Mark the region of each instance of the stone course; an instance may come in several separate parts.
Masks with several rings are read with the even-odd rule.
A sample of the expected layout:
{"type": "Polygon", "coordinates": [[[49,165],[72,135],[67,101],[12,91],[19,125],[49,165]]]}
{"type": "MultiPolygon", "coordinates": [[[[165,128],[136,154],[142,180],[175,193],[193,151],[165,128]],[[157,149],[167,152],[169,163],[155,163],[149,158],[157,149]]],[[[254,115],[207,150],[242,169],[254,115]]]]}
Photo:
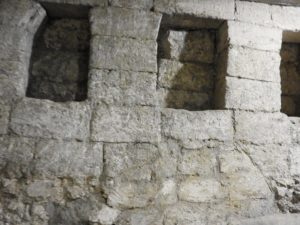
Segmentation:
{"type": "Polygon", "coordinates": [[[295,6],[275,5],[253,1],[227,0],[25,0],[1,0],[0,5],[0,225],[222,225],[299,225],[300,201],[300,126],[298,99],[300,95],[299,78],[300,8],[295,6]],[[86,82],[85,96],[77,99],[74,94],[80,87],[82,81],[86,82]],[[46,21],[45,17],[49,20],[37,55],[38,37],[46,21]],[[29,89],[35,93],[46,91],[47,96],[27,94],[29,89]],[[55,98],[60,94],[71,98],[55,98]],[[81,61],[83,51],[87,59],[81,61]],[[36,79],[32,84],[32,74],[36,79]]]}

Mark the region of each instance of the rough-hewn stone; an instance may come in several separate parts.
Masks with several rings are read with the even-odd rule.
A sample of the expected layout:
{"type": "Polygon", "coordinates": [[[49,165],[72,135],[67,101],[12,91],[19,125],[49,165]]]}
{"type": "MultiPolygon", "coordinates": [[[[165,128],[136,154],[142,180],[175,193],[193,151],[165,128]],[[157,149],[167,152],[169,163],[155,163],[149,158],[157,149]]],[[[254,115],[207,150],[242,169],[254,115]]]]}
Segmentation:
{"type": "Polygon", "coordinates": [[[9,119],[10,113],[10,107],[8,105],[2,104],[0,102],[0,134],[3,135],[1,134],[6,134],[8,130],[9,119]]]}
{"type": "Polygon", "coordinates": [[[116,105],[156,105],[156,92],[157,76],[155,73],[137,72],[133,72],[122,70],[123,71],[107,70],[91,70],[89,77],[89,99],[95,102],[116,105]]]}
{"type": "Polygon", "coordinates": [[[92,132],[91,136],[94,141],[115,142],[155,142],[159,141],[160,132],[159,123],[159,114],[155,108],[149,107],[116,107],[98,106],[93,116],[92,123],[92,132]]]}
{"type": "Polygon", "coordinates": [[[150,9],[153,7],[153,1],[155,0],[146,0],[142,1],[136,0],[109,0],[110,4],[113,6],[128,8],[133,8],[149,10],[150,9]]]}
{"type": "Polygon", "coordinates": [[[177,140],[187,148],[196,148],[200,146],[203,141],[210,140],[227,141],[231,141],[233,137],[233,133],[232,114],[228,111],[212,111],[194,112],[190,112],[183,110],[164,109],[162,113],[162,133],[167,137],[173,138],[177,140]]]}
{"type": "Polygon", "coordinates": [[[27,98],[19,102],[13,110],[12,113],[10,126],[11,130],[17,134],[32,137],[41,137],[61,139],[73,139],[84,140],[88,138],[89,133],[90,107],[85,103],[70,103],[64,104],[60,103],[56,103],[46,100],[31,99],[27,98]]]}
{"type": "Polygon", "coordinates": [[[93,35],[113,36],[124,37],[128,37],[140,39],[145,39],[156,40],[158,33],[159,26],[161,18],[161,15],[150,12],[132,9],[116,8],[96,8],[92,10],[91,17],[91,31],[93,35]]]}
{"type": "Polygon", "coordinates": [[[155,41],[149,40],[139,40],[128,38],[123,38],[107,36],[96,36],[92,38],[91,46],[90,65],[92,68],[103,69],[120,69],[133,71],[156,72],[157,70],[157,62],[156,57],[157,45],[155,41]]]}

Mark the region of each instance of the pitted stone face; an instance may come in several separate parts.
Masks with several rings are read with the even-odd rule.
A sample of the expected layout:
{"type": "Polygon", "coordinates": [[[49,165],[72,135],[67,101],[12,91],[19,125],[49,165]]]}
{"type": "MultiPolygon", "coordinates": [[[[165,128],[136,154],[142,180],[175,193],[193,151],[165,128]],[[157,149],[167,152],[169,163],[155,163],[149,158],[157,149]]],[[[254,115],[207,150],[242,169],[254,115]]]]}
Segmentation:
{"type": "Polygon", "coordinates": [[[74,101],[82,101],[86,99],[87,95],[87,81],[89,54],[89,41],[90,37],[88,21],[84,19],[48,18],[48,20],[37,36],[34,44],[31,63],[29,82],[26,96],[35,98],[52,100],[57,102],[74,101]]]}

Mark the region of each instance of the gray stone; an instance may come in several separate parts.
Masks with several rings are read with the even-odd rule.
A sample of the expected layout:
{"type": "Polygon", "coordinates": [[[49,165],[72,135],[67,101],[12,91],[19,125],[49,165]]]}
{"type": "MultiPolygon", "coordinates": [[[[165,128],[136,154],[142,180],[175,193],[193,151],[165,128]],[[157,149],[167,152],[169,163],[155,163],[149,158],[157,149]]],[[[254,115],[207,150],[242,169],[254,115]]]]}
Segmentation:
{"type": "Polygon", "coordinates": [[[244,47],[230,46],[228,50],[222,53],[228,55],[227,63],[223,61],[223,64],[227,65],[227,74],[231,76],[251,79],[256,80],[268,81],[280,83],[280,79],[279,68],[281,59],[279,53],[275,52],[270,52],[257,50],[244,47]]]}
{"type": "Polygon", "coordinates": [[[202,64],[201,65],[188,63],[181,63],[177,61],[167,60],[161,60],[159,63],[159,72],[158,83],[160,87],[171,88],[171,89],[180,90],[199,92],[208,92],[208,90],[213,90],[214,84],[215,71],[212,65],[208,65],[202,64]]]}
{"type": "Polygon", "coordinates": [[[103,160],[103,149],[102,143],[88,144],[81,142],[71,142],[51,140],[42,140],[37,143],[37,151],[35,157],[35,175],[41,177],[60,177],[81,178],[94,177],[98,178],[102,174],[103,160]]]}
{"type": "Polygon", "coordinates": [[[299,15],[300,10],[299,7],[288,7],[276,6],[272,6],[271,10],[272,16],[273,21],[275,25],[286,30],[291,30],[296,31],[294,30],[299,30],[300,24],[299,15]]]}
{"type": "Polygon", "coordinates": [[[161,47],[163,51],[164,58],[176,60],[180,60],[182,62],[194,62],[213,63],[214,59],[215,41],[215,33],[209,30],[192,31],[186,32],[188,31],[176,31],[172,30],[167,33],[167,37],[163,37],[167,40],[162,40],[162,45],[161,47]]]}
{"type": "Polygon", "coordinates": [[[300,126],[299,128],[300,122],[300,118],[296,117],[290,117],[288,118],[290,121],[291,137],[292,143],[300,143],[300,126]]]}
{"type": "Polygon", "coordinates": [[[119,69],[128,70],[132,71],[157,72],[157,60],[156,56],[157,52],[157,45],[156,41],[148,40],[139,40],[127,38],[122,38],[106,36],[96,36],[92,38],[91,44],[91,48],[90,63],[91,68],[102,69],[119,69]]]}
{"type": "Polygon", "coordinates": [[[49,180],[35,180],[35,181],[29,184],[28,185],[26,191],[26,192],[29,197],[36,198],[41,198],[45,199],[50,198],[56,198],[60,197],[62,200],[63,196],[63,188],[61,187],[59,182],[57,182],[49,180]]]}
{"type": "MultiPolygon", "coordinates": [[[[129,37],[139,39],[145,39],[156,40],[160,23],[161,15],[151,12],[144,11],[132,9],[116,8],[112,7],[110,8],[96,8],[92,10],[90,19],[91,21],[91,31],[93,35],[115,36],[124,37],[129,37]]],[[[130,4],[127,0],[126,4],[130,4]]],[[[123,4],[126,2],[123,0],[123,4]]],[[[134,4],[137,6],[139,4],[134,4]]]]}
{"type": "Polygon", "coordinates": [[[0,103],[0,135],[7,134],[8,130],[9,119],[10,111],[10,107],[7,105],[1,104],[1,101],[0,103]]]}
{"type": "Polygon", "coordinates": [[[156,105],[156,90],[157,76],[155,73],[135,72],[131,72],[123,70],[122,71],[106,70],[91,70],[89,77],[89,99],[95,102],[99,103],[103,103],[113,105],[156,105]]]}
{"type": "Polygon", "coordinates": [[[257,111],[261,111],[276,112],[280,111],[281,105],[281,95],[280,97],[281,88],[280,83],[265,82],[242,79],[231,77],[226,77],[226,85],[225,104],[225,108],[232,109],[237,109],[257,111]]]}
{"type": "Polygon", "coordinates": [[[113,6],[128,8],[132,8],[143,9],[150,10],[153,6],[153,1],[155,0],[145,0],[141,1],[137,0],[110,0],[110,4],[113,6]]]}
{"type": "Polygon", "coordinates": [[[241,112],[236,112],[236,139],[242,141],[250,143],[260,144],[285,143],[291,143],[290,130],[290,124],[286,115],[279,113],[269,113],[255,112],[257,113],[249,112],[241,112]]]}
{"type": "Polygon", "coordinates": [[[189,14],[194,15],[200,17],[224,19],[233,19],[234,17],[234,1],[232,0],[215,0],[213,5],[210,0],[176,0],[176,9],[177,13],[184,14],[189,14]]]}
{"type": "Polygon", "coordinates": [[[156,108],[148,107],[125,107],[103,106],[98,106],[95,111],[93,116],[92,125],[92,132],[91,137],[94,141],[115,142],[156,142],[160,140],[159,114],[156,108]]]}
{"type": "Polygon", "coordinates": [[[89,133],[90,107],[85,103],[76,103],[72,102],[63,104],[61,103],[56,103],[46,100],[42,100],[25,98],[17,104],[17,106],[13,109],[10,127],[16,134],[32,137],[42,137],[62,139],[73,139],[84,140],[88,137],[89,133]]]}
{"type": "Polygon", "coordinates": [[[92,6],[107,6],[108,2],[108,0],[37,0],[38,2],[47,3],[57,3],[66,4],[75,5],[92,6]]]}
{"type": "Polygon", "coordinates": [[[13,178],[30,177],[34,169],[33,166],[33,162],[35,145],[35,141],[31,139],[18,137],[20,138],[6,137],[0,137],[0,147],[1,151],[0,158],[0,169],[6,173],[8,177],[13,178]]]}
{"type": "Polygon", "coordinates": [[[179,184],[178,196],[180,200],[191,202],[213,202],[222,199],[226,197],[226,192],[224,191],[222,186],[220,182],[213,178],[208,179],[204,179],[199,177],[189,177],[185,179],[179,184]]]}
{"type": "Polygon", "coordinates": [[[210,111],[194,112],[190,112],[183,110],[179,110],[165,109],[162,113],[162,132],[164,136],[176,139],[184,146],[187,148],[198,148],[202,146],[203,141],[211,140],[226,141],[231,141],[233,138],[233,125],[232,116],[231,112],[227,111],[210,111]]]}
{"type": "Polygon", "coordinates": [[[102,206],[101,210],[93,212],[91,216],[89,217],[89,221],[93,223],[99,223],[103,225],[113,225],[120,213],[121,212],[117,209],[111,208],[105,205],[102,206]]]}
{"type": "Polygon", "coordinates": [[[162,223],[163,214],[162,210],[157,209],[153,207],[149,207],[145,209],[135,209],[123,211],[116,224],[119,225],[161,225],[162,223]]]}
{"type": "Polygon", "coordinates": [[[198,111],[213,108],[212,104],[212,100],[208,94],[206,93],[202,93],[190,91],[178,90],[174,90],[170,89],[160,88],[157,93],[158,103],[160,107],[165,108],[183,109],[193,111],[198,111]]]}
{"type": "Polygon", "coordinates": [[[207,147],[203,147],[203,148],[195,150],[183,150],[178,167],[178,169],[181,174],[188,175],[197,175],[201,177],[209,177],[213,176],[216,172],[217,168],[217,158],[216,154],[214,150],[207,147]]]}
{"type": "Polygon", "coordinates": [[[222,45],[223,46],[227,45],[228,43],[232,45],[240,46],[255,49],[267,51],[272,51],[279,52],[281,47],[282,37],[282,32],[280,29],[264,27],[262,26],[246,23],[235,21],[229,21],[221,28],[220,35],[220,45],[218,49],[223,49],[222,45]]]}
{"type": "Polygon", "coordinates": [[[177,185],[176,180],[172,179],[168,179],[168,180],[163,181],[161,186],[155,198],[155,202],[160,205],[166,205],[175,204],[177,201],[177,185]]]}
{"type": "Polygon", "coordinates": [[[289,151],[294,148],[288,145],[278,146],[280,145],[264,145],[260,146],[252,145],[241,145],[240,148],[242,150],[247,154],[255,165],[256,165],[266,178],[275,180],[282,178],[287,178],[290,176],[289,167],[289,151]]]}
{"type": "Polygon", "coordinates": [[[234,151],[225,151],[220,154],[220,171],[223,176],[222,183],[229,192],[229,197],[231,201],[251,199],[262,199],[271,198],[272,193],[267,184],[264,177],[260,172],[253,164],[249,158],[247,157],[245,153],[232,150],[234,151]]]}
{"type": "Polygon", "coordinates": [[[293,225],[297,225],[299,224],[300,216],[296,214],[272,214],[274,215],[269,215],[262,217],[250,219],[245,219],[241,221],[235,222],[228,225],[268,225],[272,224],[277,225],[288,225],[286,224],[293,225]]]}
{"type": "Polygon", "coordinates": [[[298,145],[293,145],[290,149],[290,167],[291,167],[290,171],[292,176],[300,176],[300,146],[298,145]]]}
{"type": "Polygon", "coordinates": [[[154,145],[146,144],[105,144],[104,149],[105,170],[105,174],[109,177],[125,176],[128,179],[135,179],[139,180],[139,177],[127,177],[129,171],[134,170],[136,174],[141,171],[145,168],[147,173],[140,178],[150,181],[151,177],[151,172],[150,167],[154,161],[158,158],[159,154],[158,149],[154,145]]]}

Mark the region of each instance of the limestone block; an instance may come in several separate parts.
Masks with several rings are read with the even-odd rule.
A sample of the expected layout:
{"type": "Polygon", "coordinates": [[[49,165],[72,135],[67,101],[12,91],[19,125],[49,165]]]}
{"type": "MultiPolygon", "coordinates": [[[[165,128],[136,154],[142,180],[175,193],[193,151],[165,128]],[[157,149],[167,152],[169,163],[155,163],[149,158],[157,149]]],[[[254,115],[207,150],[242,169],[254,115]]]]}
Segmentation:
{"type": "Polygon", "coordinates": [[[182,181],[179,185],[178,195],[180,200],[191,202],[212,202],[223,198],[227,195],[226,194],[222,188],[221,183],[214,179],[205,179],[197,177],[189,177],[182,181]]]}
{"type": "Polygon", "coordinates": [[[271,112],[280,111],[281,105],[281,98],[280,94],[281,92],[281,88],[280,83],[263,82],[245,79],[241,79],[232,77],[226,77],[226,85],[225,104],[225,108],[229,108],[248,110],[267,111],[271,112]]]}
{"type": "Polygon", "coordinates": [[[201,177],[213,177],[217,169],[217,158],[216,154],[213,149],[207,147],[203,147],[203,148],[195,150],[184,150],[180,159],[179,158],[179,163],[178,167],[179,173],[186,175],[197,175],[201,177]]]}
{"type": "Polygon", "coordinates": [[[212,108],[211,103],[211,97],[213,96],[210,96],[206,93],[202,93],[190,91],[174,90],[170,89],[160,88],[157,93],[158,103],[161,107],[166,108],[184,109],[188,110],[195,111],[203,109],[212,108]]]}
{"type": "Polygon", "coordinates": [[[261,217],[255,218],[246,219],[232,223],[228,224],[231,225],[267,225],[271,224],[278,225],[287,225],[285,224],[293,225],[297,225],[299,224],[300,216],[296,214],[272,214],[274,215],[269,215],[261,217]]]}
{"type": "Polygon", "coordinates": [[[233,125],[232,116],[231,112],[218,110],[212,111],[191,112],[183,110],[164,109],[162,112],[162,132],[164,136],[176,139],[184,146],[187,148],[198,148],[201,143],[206,140],[231,141],[233,137],[233,125]]]}
{"type": "Polygon", "coordinates": [[[236,11],[235,16],[236,20],[251,23],[268,26],[272,26],[273,22],[271,12],[272,14],[271,6],[267,4],[260,3],[254,2],[241,1],[237,1],[236,4],[236,11]]]}
{"type": "Polygon", "coordinates": [[[120,69],[134,71],[157,72],[157,60],[156,56],[157,52],[157,45],[156,41],[148,40],[139,40],[127,38],[121,38],[106,36],[96,36],[92,38],[91,44],[90,63],[91,68],[112,69],[120,69]]]}
{"type": "Polygon", "coordinates": [[[145,180],[151,180],[151,170],[149,169],[152,163],[158,158],[159,154],[158,149],[154,145],[148,144],[105,144],[104,150],[105,170],[105,174],[109,177],[125,176],[128,179],[132,179],[139,180],[139,177],[145,180]],[[146,167],[146,173],[141,176],[136,177],[127,177],[128,172],[133,172],[129,170],[135,170],[135,176],[140,172],[144,171],[146,167]],[[137,168],[139,168],[137,172],[137,168]]]}
{"type": "Polygon", "coordinates": [[[29,197],[37,198],[41,198],[46,199],[50,197],[57,198],[58,196],[62,197],[63,195],[63,190],[59,182],[54,181],[50,180],[36,180],[27,185],[26,192],[29,197]]]}
{"type": "Polygon", "coordinates": [[[275,25],[283,29],[288,30],[299,30],[300,28],[300,8],[298,7],[292,7],[276,6],[272,6],[271,11],[272,9],[272,18],[274,22],[275,25]]]}
{"type": "Polygon", "coordinates": [[[135,209],[127,210],[123,211],[119,218],[118,217],[118,221],[116,224],[120,225],[124,225],[128,224],[133,225],[157,225],[162,224],[163,212],[164,211],[154,207],[149,207],[145,209],[135,209]]]}
{"type": "Polygon", "coordinates": [[[286,143],[290,143],[291,139],[290,134],[290,124],[287,116],[283,114],[279,113],[247,112],[243,112],[241,111],[236,113],[236,136],[237,140],[258,144],[286,143]]]}
{"type": "Polygon", "coordinates": [[[290,174],[289,171],[289,150],[291,146],[287,145],[263,145],[259,146],[253,145],[241,145],[239,149],[243,150],[250,158],[254,164],[258,166],[258,168],[263,174],[266,178],[275,180],[282,178],[288,178],[290,174]]]}
{"type": "Polygon", "coordinates": [[[175,225],[173,224],[180,225],[188,225],[186,224],[193,225],[206,224],[207,214],[207,209],[205,205],[203,204],[198,204],[186,203],[180,202],[180,203],[172,205],[166,209],[165,213],[165,217],[163,223],[165,225],[175,225]]]}
{"type": "Polygon", "coordinates": [[[117,182],[111,187],[107,188],[105,192],[108,196],[108,204],[113,207],[124,208],[140,208],[145,207],[150,204],[151,200],[155,197],[158,191],[158,185],[152,182],[139,182],[137,183],[129,182],[123,181],[125,182],[117,182]]]}
{"type": "Polygon", "coordinates": [[[68,103],[56,103],[46,100],[42,100],[25,98],[17,104],[12,113],[10,127],[16,134],[33,137],[53,138],[60,139],[74,139],[83,140],[87,138],[89,134],[90,108],[85,102],[81,103],[72,102],[68,103]]]}
{"type": "Polygon", "coordinates": [[[220,60],[223,65],[227,65],[227,74],[231,76],[256,80],[268,81],[280,83],[280,70],[279,70],[281,59],[279,53],[275,52],[271,52],[263,51],[242,47],[235,46],[231,46],[228,50],[222,53],[223,55],[220,60]],[[228,58],[226,62],[226,56],[228,53],[228,58]]]}
{"type": "Polygon", "coordinates": [[[258,168],[255,167],[251,161],[243,152],[239,152],[234,150],[235,151],[225,151],[221,153],[220,158],[220,171],[222,174],[223,179],[222,182],[229,191],[229,198],[234,201],[237,200],[255,199],[262,198],[267,198],[272,196],[272,193],[267,184],[264,177],[260,172],[258,168]]]}
{"type": "Polygon", "coordinates": [[[298,145],[293,145],[292,147],[291,145],[290,151],[290,155],[291,171],[290,171],[292,176],[299,176],[300,174],[300,146],[298,145]]]}
{"type": "MultiPolygon", "coordinates": [[[[113,7],[109,8],[96,8],[92,9],[90,18],[91,24],[91,31],[92,35],[101,35],[125,37],[128,37],[140,39],[145,39],[156,40],[157,38],[159,28],[161,19],[161,15],[156,13],[132,9],[118,8],[113,7]]],[[[124,4],[125,2],[129,5],[129,2],[123,0],[124,4]]],[[[141,1],[146,3],[148,1],[141,1]]]]}
{"type": "Polygon", "coordinates": [[[234,0],[215,0],[213,5],[210,0],[177,0],[176,3],[176,9],[177,13],[182,14],[189,14],[201,17],[215,18],[228,20],[234,18],[234,11],[235,5],[234,0]]]}
{"type": "Polygon", "coordinates": [[[115,142],[158,142],[160,134],[159,121],[159,114],[155,108],[147,107],[130,107],[98,106],[95,111],[92,122],[92,132],[91,136],[94,141],[115,142]]]}
{"type": "Polygon", "coordinates": [[[102,210],[92,212],[92,215],[90,215],[89,220],[90,222],[95,223],[99,223],[105,225],[110,225],[114,224],[114,223],[119,215],[120,214],[120,210],[109,207],[105,205],[100,209],[102,210]]]}
{"type": "Polygon", "coordinates": [[[74,178],[99,177],[102,172],[103,161],[102,157],[103,153],[102,154],[103,147],[101,143],[89,144],[82,142],[71,142],[51,140],[42,140],[37,143],[37,151],[35,157],[35,175],[41,177],[69,177],[74,178]]]}
{"type": "Polygon", "coordinates": [[[10,109],[11,108],[7,105],[3,104],[2,105],[0,101],[0,135],[7,134],[9,121],[10,109]]]}
{"type": "Polygon", "coordinates": [[[0,167],[1,171],[5,169],[5,171],[10,178],[20,178],[24,176],[26,177],[30,177],[33,170],[33,163],[35,144],[34,140],[26,138],[0,137],[0,147],[1,151],[0,158],[0,167]]]}
{"type": "Polygon", "coordinates": [[[183,62],[194,62],[213,63],[214,59],[215,37],[215,33],[209,30],[192,31],[186,32],[188,31],[178,31],[170,30],[162,43],[161,47],[163,52],[164,58],[169,58],[175,60],[179,60],[183,62]]]}
{"type": "Polygon", "coordinates": [[[259,50],[280,52],[279,51],[281,47],[282,39],[282,32],[280,29],[267,27],[236,21],[228,21],[226,25],[225,23],[220,30],[220,41],[218,49],[223,49],[227,44],[241,46],[259,50]]]}
{"type": "Polygon", "coordinates": [[[136,0],[108,0],[110,1],[110,5],[118,7],[131,8],[141,9],[150,10],[153,6],[154,3],[152,2],[155,0],[142,0],[144,1],[136,0]]]}
{"type": "Polygon", "coordinates": [[[159,63],[159,72],[158,83],[160,87],[170,88],[172,89],[190,91],[201,92],[205,92],[214,88],[214,77],[215,71],[213,65],[201,64],[181,63],[177,61],[169,60],[161,60],[159,63]]]}
{"type": "Polygon", "coordinates": [[[173,204],[177,202],[177,185],[176,180],[172,179],[168,179],[164,181],[163,181],[159,191],[158,192],[156,196],[155,201],[160,205],[168,205],[173,204]]]}
{"type": "Polygon", "coordinates": [[[156,105],[156,90],[157,76],[155,73],[135,72],[131,72],[123,70],[122,71],[108,70],[91,70],[89,77],[89,86],[88,91],[89,99],[93,101],[98,103],[102,103],[114,105],[156,105]]]}
{"type": "Polygon", "coordinates": [[[155,11],[171,14],[175,12],[176,10],[176,0],[163,0],[157,1],[155,0],[154,3],[154,7],[155,11]]]}

